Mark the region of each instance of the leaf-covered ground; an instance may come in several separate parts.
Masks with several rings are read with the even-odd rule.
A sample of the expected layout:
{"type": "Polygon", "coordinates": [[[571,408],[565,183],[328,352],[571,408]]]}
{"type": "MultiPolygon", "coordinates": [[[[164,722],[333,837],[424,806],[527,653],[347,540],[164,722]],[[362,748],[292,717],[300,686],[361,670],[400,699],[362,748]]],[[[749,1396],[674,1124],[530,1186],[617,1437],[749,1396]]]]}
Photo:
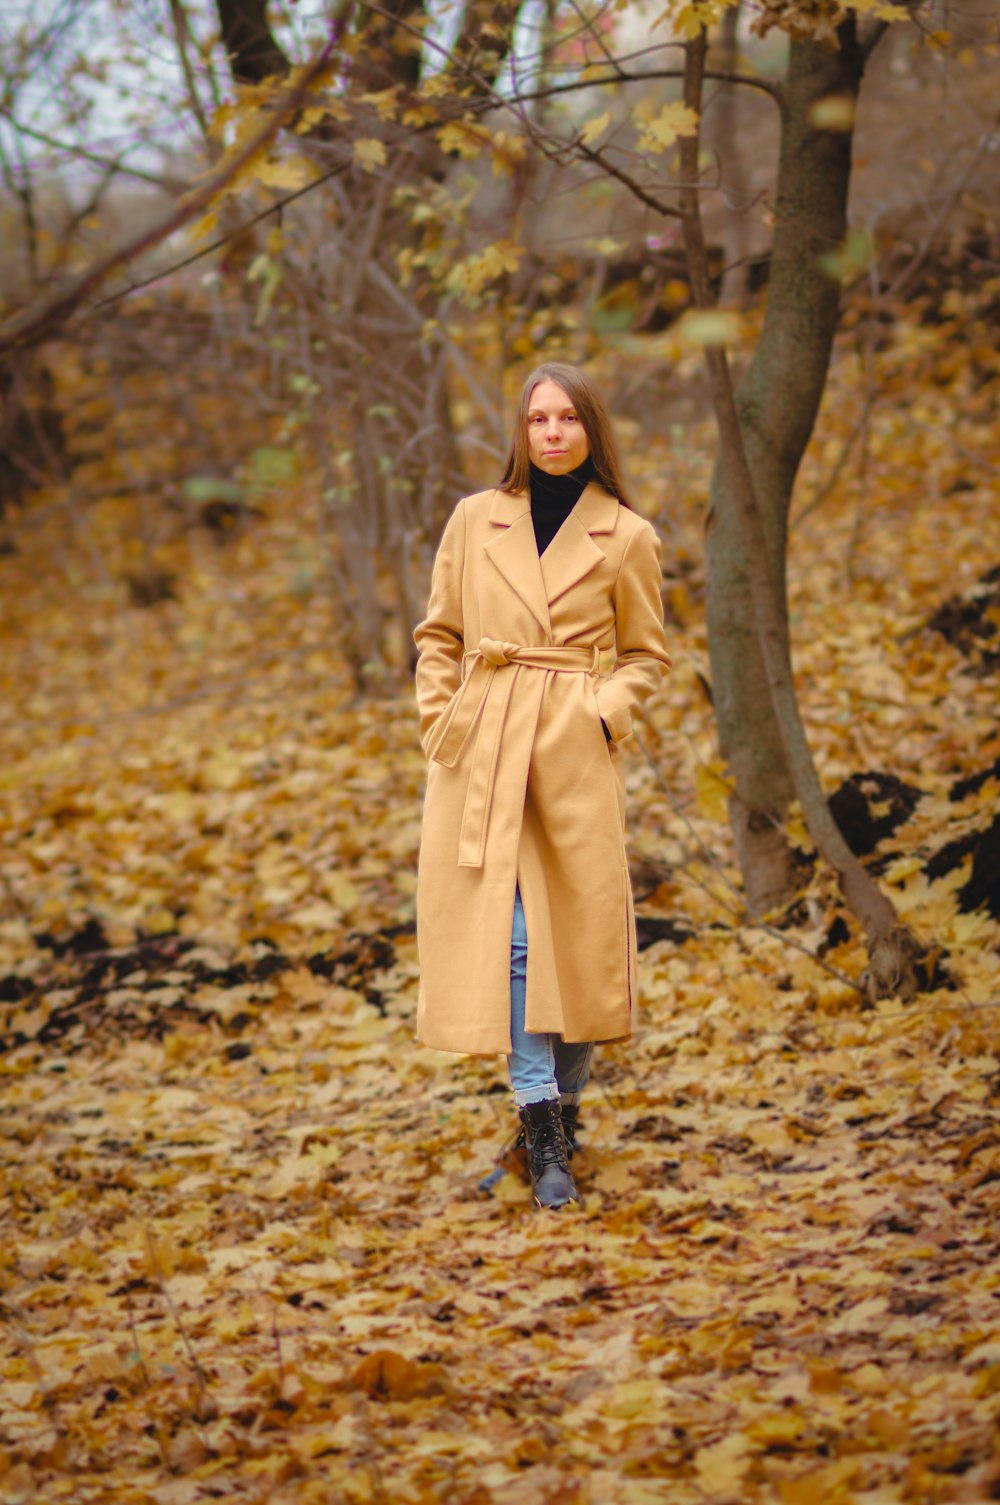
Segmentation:
{"type": "Polygon", "coordinates": [[[501,1062],[443,1057],[414,1046],[414,888],[423,770],[408,686],[391,681],[361,702],[332,650],[331,604],[308,580],[304,511],[278,500],[223,546],[187,530],[156,545],[178,595],[146,610],[122,604],[136,500],[123,493],[65,528],[57,494],[42,498],[0,564],[6,716],[0,730],[0,990],[3,1326],[0,1330],[0,1501],[184,1505],[194,1501],[347,1502],[868,1505],[1000,1499],[1000,1036],[996,851],[1000,616],[996,343],[969,312],[891,327],[878,353],[877,400],[845,340],[801,489],[800,510],[834,478],[826,499],[793,530],[791,585],[798,684],[826,785],[908,920],[935,950],[927,993],[870,1007],[854,987],[865,958],[827,874],[813,868],[796,903],[760,928],[742,918],[709,713],[700,538],[711,431],[679,428],[637,462],[645,508],[662,524],[676,670],[629,756],[632,858],[643,939],[638,1039],[601,1053],[588,1099],[579,1211],[538,1215],[513,1171],[485,1194],[477,1188],[513,1125],[501,1062]],[[867,410],[865,463],[849,447],[867,410]]]}

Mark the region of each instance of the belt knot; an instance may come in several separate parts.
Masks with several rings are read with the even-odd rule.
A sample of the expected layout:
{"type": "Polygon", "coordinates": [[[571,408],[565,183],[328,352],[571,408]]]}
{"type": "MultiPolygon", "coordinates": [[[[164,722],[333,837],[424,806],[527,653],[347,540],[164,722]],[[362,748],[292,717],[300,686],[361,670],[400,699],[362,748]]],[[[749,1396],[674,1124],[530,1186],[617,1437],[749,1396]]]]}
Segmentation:
{"type": "MultiPolygon", "coordinates": [[[[454,769],[473,733],[475,738],[459,840],[459,866],[478,868],[483,866],[497,771],[507,712],[516,683],[523,672],[595,674],[599,669],[600,651],[596,644],[589,647],[548,644],[523,645],[483,636],[474,652],[466,655],[467,673],[434,731],[435,739],[432,761],[454,769]],[[494,670],[509,665],[511,674],[497,676],[494,670]]],[[[523,759],[523,775],[511,776],[510,788],[519,787],[523,794],[527,781],[531,749],[530,744],[517,748],[516,756],[523,759]]],[[[544,680],[537,685],[536,718],[544,685],[544,680]]]]}
{"type": "Polygon", "coordinates": [[[519,645],[482,636],[478,645],[478,651],[484,661],[492,666],[499,667],[511,663],[514,655],[519,652],[519,645]]]}

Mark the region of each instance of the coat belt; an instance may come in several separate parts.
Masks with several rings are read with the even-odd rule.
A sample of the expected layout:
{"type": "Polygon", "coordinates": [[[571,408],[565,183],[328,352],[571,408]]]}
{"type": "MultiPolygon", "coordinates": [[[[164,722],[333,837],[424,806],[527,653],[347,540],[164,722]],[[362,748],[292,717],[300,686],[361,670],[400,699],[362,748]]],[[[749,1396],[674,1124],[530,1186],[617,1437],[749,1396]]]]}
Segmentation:
{"type": "MultiPolygon", "coordinates": [[[[498,760],[504,726],[516,679],[523,670],[566,673],[593,673],[599,668],[600,652],[599,647],[545,646],[523,646],[483,636],[476,651],[466,655],[464,681],[446,711],[432,760],[450,768],[456,765],[478,720],[478,725],[461,828],[458,865],[477,868],[483,866],[498,760]]],[[[525,758],[525,783],[530,755],[530,747],[525,758]]]]}

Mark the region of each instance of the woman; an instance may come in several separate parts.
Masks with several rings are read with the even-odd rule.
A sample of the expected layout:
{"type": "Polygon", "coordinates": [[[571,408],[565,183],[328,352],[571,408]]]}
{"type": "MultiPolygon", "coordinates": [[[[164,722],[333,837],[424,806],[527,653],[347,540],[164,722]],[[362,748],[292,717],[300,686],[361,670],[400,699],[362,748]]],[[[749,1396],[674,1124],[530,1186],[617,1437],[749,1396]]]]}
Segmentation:
{"type": "Polygon", "coordinates": [[[579,1098],[587,1081],[594,1042],[623,1039],[632,1033],[636,994],[635,929],[624,843],[624,792],[618,745],[631,732],[631,706],[656,688],[670,664],[664,641],[657,537],[627,503],[609,417],[590,379],[571,365],[545,364],[524,386],[507,466],[499,486],[463,499],[446,526],[436,560],[427,615],[417,629],[416,689],[424,748],[429,760],[417,899],[421,983],[417,1031],[424,1045],[455,1053],[506,1054],[528,1156],[535,1202],[553,1208],[578,1199],[569,1164],[579,1098]]]}

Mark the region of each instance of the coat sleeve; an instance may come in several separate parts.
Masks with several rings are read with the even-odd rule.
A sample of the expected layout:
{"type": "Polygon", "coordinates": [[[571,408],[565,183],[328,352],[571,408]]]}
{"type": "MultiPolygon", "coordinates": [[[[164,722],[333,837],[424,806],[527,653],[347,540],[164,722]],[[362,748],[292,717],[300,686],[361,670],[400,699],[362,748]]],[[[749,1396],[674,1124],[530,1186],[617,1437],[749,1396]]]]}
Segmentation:
{"type": "Polygon", "coordinates": [[[465,509],[463,501],[454,511],[445,528],[434,564],[427,614],[413,632],[418,654],[415,678],[421,742],[426,753],[434,726],[461,683],[461,668],[464,651],[464,628],[462,592],[465,546],[465,509]]]}
{"type": "Polygon", "coordinates": [[[616,621],[616,665],[611,675],[597,687],[596,695],[600,713],[614,741],[624,740],[632,731],[632,705],[649,696],[672,666],[664,635],[658,538],[651,525],[643,519],[627,544],[613,592],[616,621]]]}

